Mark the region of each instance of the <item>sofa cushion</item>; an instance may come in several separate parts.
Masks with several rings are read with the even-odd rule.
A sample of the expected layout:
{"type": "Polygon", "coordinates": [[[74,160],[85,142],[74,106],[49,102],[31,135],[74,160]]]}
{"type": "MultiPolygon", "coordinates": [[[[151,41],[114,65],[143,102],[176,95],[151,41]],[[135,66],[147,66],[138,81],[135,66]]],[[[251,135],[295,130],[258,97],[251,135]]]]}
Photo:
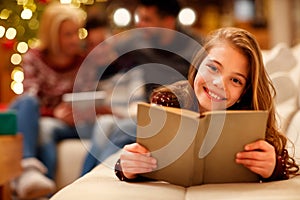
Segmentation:
{"type": "Polygon", "coordinates": [[[288,47],[285,43],[279,43],[273,48],[269,51],[264,51],[263,53],[263,57],[266,69],[269,74],[271,74],[280,71],[284,71],[286,72],[291,70],[292,68],[296,66],[297,62],[297,61],[293,53],[292,49],[288,47]]]}
{"type": "Polygon", "coordinates": [[[116,200],[130,200],[134,199],[153,200],[153,199],[160,200],[172,199],[173,200],[196,200],[200,199],[219,200],[251,200],[256,199],[289,200],[299,199],[300,176],[283,181],[278,181],[266,183],[242,183],[220,184],[207,184],[186,188],[159,181],[135,183],[130,183],[118,180],[114,174],[114,170],[104,165],[100,165],[87,174],[61,190],[52,197],[51,200],[80,200],[84,199],[93,200],[103,199],[116,200]]]}
{"type": "Polygon", "coordinates": [[[279,104],[284,102],[292,98],[294,99],[297,98],[298,89],[297,89],[295,84],[293,80],[291,78],[289,73],[287,72],[276,72],[272,74],[271,73],[270,77],[276,90],[276,104],[279,104]]]}
{"type": "Polygon", "coordinates": [[[289,200],[299,199],[299,195],[298,188],[300,188],[300,176],[295,177],[284,181],[277,181],[266,183],[239,183],[217,184],[206,184],[187,188],[160,181],[132,183],[121,181],[115,176],[113,167],[120,155],[121,150],[110,157],[100,165],[87,174],[61,190],[54,195],[50,200],[79,200],[83,199],[94,200],[100,199],[119,200],[129,200],[136,199],[151,200],[155,199],[162,200],[170,199],[175,200],[196,200],[200,199],[219,200],[241,200],[264,199],[280,200],[285,199],[289,200]]]}
{"type": "Polygon", "coordinates": [[[294,82],[291,78],[289,73],[287,72],[283,72],[279,71],[281,72],[276,72],[270,75],[270,77],[272,81],[276,91],[276,97],[275,101],[276,105],[277,119],[279,124],[280,130],[285,131],[289,121],[298,108],[297,103],[297,98],[298,90],[294,82]]]}
{"type": "Polygon", "coordinates": [[[185,199],[190,200],[197,200],[202,199],[217,200],[255,200],[253,199],[262,200],[294,200],[300,198],[298,189],[300,185],[300,176],[283,181],[277,181],[265,183],[253,183],[231,184],[210,184],[192,187],[187,189],[187,194],[185,199]]]}

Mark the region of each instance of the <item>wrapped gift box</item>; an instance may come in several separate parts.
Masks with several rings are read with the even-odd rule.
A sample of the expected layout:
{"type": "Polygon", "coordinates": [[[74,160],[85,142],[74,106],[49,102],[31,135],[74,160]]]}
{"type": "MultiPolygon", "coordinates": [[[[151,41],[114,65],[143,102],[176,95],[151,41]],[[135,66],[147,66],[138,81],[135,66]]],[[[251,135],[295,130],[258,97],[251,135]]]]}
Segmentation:
{"type": "Polygon", "coordinates": [[[0,112],[0,135],[15,135],[17,132],[17,119],[16,114],[12,111],[7,111],[3,112],[0,112]]]}

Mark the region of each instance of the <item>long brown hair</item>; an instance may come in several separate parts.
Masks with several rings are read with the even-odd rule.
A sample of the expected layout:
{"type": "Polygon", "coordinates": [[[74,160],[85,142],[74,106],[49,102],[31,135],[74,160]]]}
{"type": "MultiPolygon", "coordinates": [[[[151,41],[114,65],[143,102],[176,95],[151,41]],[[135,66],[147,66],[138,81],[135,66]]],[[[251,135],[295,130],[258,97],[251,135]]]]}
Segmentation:
{"type": "MultiPolygon", "coordinates": [[[[220,43],[225,42],[229,44],[248,58],[249,68],[249,75],[245,89],[240,101],[227,109],[268,110],[269,114],[266,133],[266,141],[273,145],[277,155],[285,155],[287,152],[285,148],[287,143],[287,138],[279,130],[276,121],[276,116],[274,104],[274,98],[276,94],[274,87],[265,69],[260,48],[254,36],[250,33],[242,29],[230,27],[219,29],[211,33],[207,39],[203,48],[196,55],[190,68],[188,80],[191,87],[193,87],[198,68],[211,49],[216,45],[220,43]]],[[[299,168],[292,157],[288,156],[282,156],[287,167],[287,174],[296,174],[299,168]]]]}

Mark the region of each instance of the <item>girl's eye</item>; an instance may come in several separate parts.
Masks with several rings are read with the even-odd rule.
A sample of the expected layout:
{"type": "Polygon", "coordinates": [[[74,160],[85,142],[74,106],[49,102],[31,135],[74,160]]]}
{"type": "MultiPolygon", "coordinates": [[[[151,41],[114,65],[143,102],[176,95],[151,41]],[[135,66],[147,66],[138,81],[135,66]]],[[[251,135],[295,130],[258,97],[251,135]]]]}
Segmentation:
{"type": "Polygon", "coordinates": [[[219,71],[217,67],[213,65],[207,65],[208,68],[213,72],[218,72],[219,71]]]}
{"type": "Polygon", "coordinates": [[[240,81],[240,80],[236,78],[232,78],[233,83],[239,85],[243,85],[242,81],[240,81]]]}

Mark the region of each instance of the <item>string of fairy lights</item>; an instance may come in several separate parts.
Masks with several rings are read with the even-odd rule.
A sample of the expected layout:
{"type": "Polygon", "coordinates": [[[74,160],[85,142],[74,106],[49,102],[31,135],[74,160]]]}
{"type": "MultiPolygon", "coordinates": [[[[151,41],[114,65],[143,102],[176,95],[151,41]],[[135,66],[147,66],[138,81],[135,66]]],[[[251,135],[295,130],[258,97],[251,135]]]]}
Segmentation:
{"type": "MultiPolygon", "coordinates": [[[[8,0],[10,1],[0,2],[0,40],[6,48],[10,48],[13,52],[10,57],[11,77],[12,80],[10,86],[11,90],[16,94],[23,94],[23,86],[24,74],[21,65],[22,59],[22,55],[27,52],[29,48],[34,48],[38,42],[36,38],[36,33],[39,27],[39,19],[46,5],[55,0],[8,0]]],[[[138,21],[138,18],[127,9],[123,7],[117,7],[112,14],[112,19],[115,26],[125,28],[130,25],[134,21],[138,21]]],[[[193,25],[196,20],[196,12],[192,9],[187,7],[181,10],[178,18],[180,23],[187,26],[193,25]]],[[[65,4],[71,4],[78,7],[85,5],[92,5],[97,2],[105,2],[108,0],[60,0],[60,3],[65,4]]],[[[85,29],[81,29],[79,32],[80,39],[84,39],[88,34],[85,29]]]]}

